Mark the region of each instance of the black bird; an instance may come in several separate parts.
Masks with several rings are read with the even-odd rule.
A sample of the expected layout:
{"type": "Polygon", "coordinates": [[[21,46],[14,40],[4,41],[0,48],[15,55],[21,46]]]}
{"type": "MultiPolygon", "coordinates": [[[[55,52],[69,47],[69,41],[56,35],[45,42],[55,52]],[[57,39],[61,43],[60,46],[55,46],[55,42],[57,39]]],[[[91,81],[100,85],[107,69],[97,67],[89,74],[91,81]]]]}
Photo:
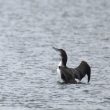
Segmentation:
{"type": "Polygon", "coordinates": [[[62,49],[58,49],[54,47],[52,48],[54,49],[59,52],[60,52],[61,60],[58,66],[57,71],[60,75],[61,79],[65,82],[63,83],[71,83],[76,84],[79,82],[75,79],[78,79],[80,82],[84,76],[87,75],[88,77],[88,83],[89,83],[91,75],[91,69],[87,62],[85,61],[81,61],[80,65],[78,67],[74,68],[69,68],[66,66],[67,60],[67,56],[66,51],[62,49]]]}

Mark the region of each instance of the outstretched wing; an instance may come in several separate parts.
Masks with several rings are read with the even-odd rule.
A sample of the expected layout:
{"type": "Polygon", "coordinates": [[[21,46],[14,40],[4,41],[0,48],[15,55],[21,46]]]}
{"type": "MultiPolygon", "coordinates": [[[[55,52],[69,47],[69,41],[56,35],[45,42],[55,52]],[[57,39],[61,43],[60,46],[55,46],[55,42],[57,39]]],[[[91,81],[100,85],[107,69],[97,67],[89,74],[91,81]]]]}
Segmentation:
{"type": "Polygon", "coordinates": [[[82,80],[82,79],[86,74],[88,77],[88,83],[90,81],[91,73],[91,69],[89,65],[86,63],[88,62],[82,61],[78,67],[71,70],[73,70],[73,73],[76,79],[81,80],[82,80]]]}
{"type": "Polygon", "coordinates": [[[71,68],[72,72],[74,75],[75,79],[81,80],[85,75],[85,73],[83,73],[78,69],[80,68],[73,68],[75,69],[71,68]]]}

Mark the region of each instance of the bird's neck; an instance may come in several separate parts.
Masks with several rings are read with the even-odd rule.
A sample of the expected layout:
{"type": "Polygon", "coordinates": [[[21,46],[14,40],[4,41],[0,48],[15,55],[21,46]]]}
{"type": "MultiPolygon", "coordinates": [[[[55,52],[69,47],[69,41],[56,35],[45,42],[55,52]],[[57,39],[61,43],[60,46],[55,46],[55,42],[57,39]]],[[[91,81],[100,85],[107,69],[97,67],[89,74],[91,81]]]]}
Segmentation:
{"type": "Polygon", "coordinates": [[[60,61],[58,65],[59,66],[63,66],[62,61],[60,61]]]}
{"type": "Polygon", "coordinates": [[[63,59],[59,62],[58,66],[61,66],[66,67],[66,63],[63,59]]]}

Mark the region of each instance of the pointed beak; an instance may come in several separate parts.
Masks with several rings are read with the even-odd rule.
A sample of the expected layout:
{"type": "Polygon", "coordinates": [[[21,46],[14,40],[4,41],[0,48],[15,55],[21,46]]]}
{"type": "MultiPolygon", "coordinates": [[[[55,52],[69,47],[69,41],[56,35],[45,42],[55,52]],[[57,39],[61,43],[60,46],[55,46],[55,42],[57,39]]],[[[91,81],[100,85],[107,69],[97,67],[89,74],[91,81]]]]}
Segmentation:
{"type": "MultiPolygon", "coordinates": [[[[61,56],[61,52],[60,49],[53,47],[54,50],[60,53],[58,54],[61,56]]],[[[61,61],[61,57],[59,58],[61,61]]]]}
{"type": "Polygon", "coordinates": [[[60,49],[58,49],[54,47],[52,48],[56,51],[59,51],[60,53],[60,49]]]}

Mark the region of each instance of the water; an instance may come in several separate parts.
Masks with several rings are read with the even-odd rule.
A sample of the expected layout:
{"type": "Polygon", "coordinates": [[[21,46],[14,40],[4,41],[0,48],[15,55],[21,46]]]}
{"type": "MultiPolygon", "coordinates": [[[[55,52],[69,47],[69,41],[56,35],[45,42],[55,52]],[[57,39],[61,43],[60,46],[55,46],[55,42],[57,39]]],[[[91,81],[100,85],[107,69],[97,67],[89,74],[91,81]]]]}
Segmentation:
{"type": "Polygon", "coordinates": [[[0,110],[65,110],[109,110],[110,106],[110,1],[108,0],[57,0],[59,1],[53,0],[0,0],[0,110]],[[68,55],[68,67],[74,67],[78,66],[81,60],[85,60],[91,65],[92,71],[92,75],[90,83],[88,85],[86,76],[81,82],[85,84],[69,84],[71,85],[59,84],[58,82],[56,70],[59,56],[52,48],[52,46],[65,49],[68,55]]]}

